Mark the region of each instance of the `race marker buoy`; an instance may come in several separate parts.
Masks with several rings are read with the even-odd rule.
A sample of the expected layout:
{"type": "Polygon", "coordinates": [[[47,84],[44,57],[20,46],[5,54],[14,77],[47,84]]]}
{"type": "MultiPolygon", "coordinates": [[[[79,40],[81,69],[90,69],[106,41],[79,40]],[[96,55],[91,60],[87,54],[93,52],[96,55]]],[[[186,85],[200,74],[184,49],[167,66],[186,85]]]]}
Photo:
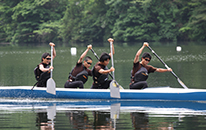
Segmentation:
{"type": "Polygon", "coordinates": [[[177,46],[176,48],[176,52],[177,50],[178,52],[182,50],[181,46],[177,46]]]}
{"type": "Polygon", "coordinates": [[[71,55],[76,55],[77,53],[77,51],[76,47],[72,47],[71,50],[71,55]]]}

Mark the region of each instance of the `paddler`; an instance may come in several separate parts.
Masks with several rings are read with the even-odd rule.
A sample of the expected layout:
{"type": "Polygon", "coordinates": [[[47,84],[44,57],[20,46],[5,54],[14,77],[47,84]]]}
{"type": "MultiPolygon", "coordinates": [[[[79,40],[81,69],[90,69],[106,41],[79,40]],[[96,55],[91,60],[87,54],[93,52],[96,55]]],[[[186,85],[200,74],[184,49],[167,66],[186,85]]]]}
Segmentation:
{"type": "MultiPolygon", "coordinates": [[[[108,74],[113,71],[115,70],[112,66],[109,70],[107,67],[108,63],[109,64],[111,57],[111,51],[108,55],[108,53],[102,53],[102,54],[99,59],[99,62],[96,63],[92,70],[93,78],[93,83],[91,89],[108,89],[110,86],[110,82],[113,81],[108,79],[108,74]]],[[[112,42],[113,55],[114,53],[114,47],[112,42]]]]}
{"type": "Polygon", "coordinates": [[[88,78],[88,76],[92,76],[92,73],[90,69],[89,68],[92,64],[92,58],[88,56],[86,56],[88,51],[91,49],[92,49],[92,45],[88,45],[86,50],[82,54],[77,62],[75,67],[73,68],[68,77],[68,79],[65,84],[64,87],[67,88],[78,88],[83,89],[84,87],[84,85],[83,84],[87,82],[88,78]],[[85,57],[85,59],[83,58],[85,57]],[[84,59],[84,61],[82,60],[84,59]],[[82,62],[83,61],[83,64],[82,62]]]}
{"type": "MultiPolygon", "coordinates": [[[[37,87],[46,87],[47,80],[50,78],[50,70],[55,68],[52,67],[54,66],[50,66],[51,59],[51,55],[48,53],[43,53],[41,59],[41,63],[38,65],[37,66],[34,70],[35,75],[37,82],[38,80],[37,85],[37,87]]],[[[55,45],[54,43],[51,43],[48,45],[53,46],[53,60],[56,56],[55,45]]]]}
{"type": "Polygon", "coordinates": [[[150,62],[150,61],[152,57],[151,56],[148,52],[143,53],[142,58],[141,56],[141,61],[139,61],[139,58],[142,52],[145,47],[149,46],[150,45],[146,42],[144,42],[142,47],[138,50],[135,56],[133,63],[133,68],[131,72],[131,81],[129,87],[130,85],[130,89],[143,89],[148,87],[146,80],[147,80],[148,76],[149,73],[158,72],[169,72],[173,70],[170,68],[166,69],[153,67],[153,66],[147,64],[150,62]]]}

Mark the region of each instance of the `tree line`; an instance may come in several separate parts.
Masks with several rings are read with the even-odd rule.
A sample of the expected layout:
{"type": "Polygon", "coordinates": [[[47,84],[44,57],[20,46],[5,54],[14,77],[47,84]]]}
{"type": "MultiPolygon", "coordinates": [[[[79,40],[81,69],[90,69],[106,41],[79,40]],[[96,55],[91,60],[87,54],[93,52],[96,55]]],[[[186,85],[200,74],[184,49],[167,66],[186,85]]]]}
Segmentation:
{"type": "Polygon", "coordinates": [[[70,45],[75,44],[82,44],[95,43],[101,46],[110,36],[120,43],[130,43],[148,41],[168,42],[189,41],[206,41],[206,0],[0,0],[0,43],[24,44],[47,43],[51,41],[57,44],[66,44],[70,45]]]}

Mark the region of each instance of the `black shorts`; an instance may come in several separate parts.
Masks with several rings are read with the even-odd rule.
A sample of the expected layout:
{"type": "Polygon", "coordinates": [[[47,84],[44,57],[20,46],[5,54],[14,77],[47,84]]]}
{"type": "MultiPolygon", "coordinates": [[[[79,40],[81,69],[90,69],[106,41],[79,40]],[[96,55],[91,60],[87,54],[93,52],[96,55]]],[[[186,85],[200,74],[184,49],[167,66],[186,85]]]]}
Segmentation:
{"type": "Polygon", "coordinates": [[[64,86],[64,88],[78,88],[83,89],[84,88],[83,83],[82,81],[67,81],[64,86]]]}
{"type": "Polygon", "coordinates": [[[93,84],[91,88],[92,89],[108,89],[110,86],[110,82],[113,80],[108,80],[106,81],[102,84],[98,84],[100,85],[93,83],[93,84]]]}
{"type": "Polygon", "coordinates": [[[133,83],[130,85],[130,89],[143,89],[148,87],[147,82],[145,81],[138,81],[140,82],[133,83]]]}

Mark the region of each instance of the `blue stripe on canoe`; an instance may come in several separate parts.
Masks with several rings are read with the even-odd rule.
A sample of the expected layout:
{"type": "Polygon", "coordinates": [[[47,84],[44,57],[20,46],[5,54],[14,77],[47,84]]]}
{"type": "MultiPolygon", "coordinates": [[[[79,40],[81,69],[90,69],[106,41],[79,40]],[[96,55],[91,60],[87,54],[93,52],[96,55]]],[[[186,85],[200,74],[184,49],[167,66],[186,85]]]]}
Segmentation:
{"type": "Polygon", "coordinates": [[[175,100],[202,101],[206,101],[206,91],[191,91],[191,92],[187,90],[182,92],[183,93],[173,92],[161,92],[145,91],[141,90],[137,91],[129,91],[125,90],[120,92],[121,94],[121,99],[111,98],[110,95],[110,91],[108,90],[89,90],[91,89],[85,90],[87,89],[82,90],[78,89],[69,89],[71,90],[65,89],[60,89],[56,91],[56,95],[54,95],[47,93],[45,89],[41,89],[31,90],[27,88],[27,89],[16,88],[8,89],[10,88],[2,89],[1,87],[0,92],[0,97],[20,98],[53,98],[72,99],[103,99],[108,100],[114,99],[119,100],[123,99],[124,100],[131,100],[135,99],[140,100],[175,100]]]}

